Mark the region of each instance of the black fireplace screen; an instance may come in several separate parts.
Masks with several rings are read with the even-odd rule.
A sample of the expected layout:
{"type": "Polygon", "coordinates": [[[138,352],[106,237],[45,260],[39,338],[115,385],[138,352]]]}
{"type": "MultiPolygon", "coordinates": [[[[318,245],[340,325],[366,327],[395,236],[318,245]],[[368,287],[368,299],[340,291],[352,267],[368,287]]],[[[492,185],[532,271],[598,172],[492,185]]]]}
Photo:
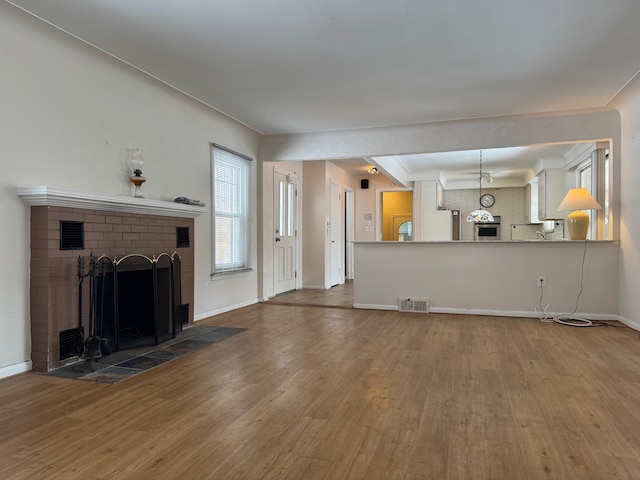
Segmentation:
{"type": "Polygon", "coordinates": [[[163,253],[152,258],[139,254],[131,254],[115,260],[104,255],[94,259],[95,271],[89,294],[93,305],[94,322],[90,327],[89,336],[95,335],[108,343],[112,351],[148,345],[156,345],[173,337],[183,328],[177,311],[181,301],[180,286],[180,257],[175,253],[171,255],[163,253]]]}

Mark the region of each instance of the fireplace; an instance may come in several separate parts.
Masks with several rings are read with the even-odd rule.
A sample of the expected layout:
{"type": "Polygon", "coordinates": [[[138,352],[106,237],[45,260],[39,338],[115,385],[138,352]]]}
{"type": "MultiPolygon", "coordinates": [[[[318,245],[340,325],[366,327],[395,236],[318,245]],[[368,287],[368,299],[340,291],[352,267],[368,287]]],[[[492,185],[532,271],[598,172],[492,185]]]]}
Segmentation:
{"type": "MultiPolygon", "coordinates": [[[[163,295],[161,302],[171,301],[176,308],[160,308],[164,311],[176,312],[180,323],[193,323],[194,267],[194,218],[206,211],[206,207],[143,199],[88,193],[48,187],[27,187],[17,192],[31,208],[31,351],[33,370],[46,371],[77,360],[76,356],[61,351],[61,343],[71,338],[81,319],[86,337],[88,329],[89,301],[83,301],[81,312],[79,304],[78,257],[87,257],[91,254],[114,261],[132,255],[141,255],[153,259],[176,254],[180,260],[179,273],[176,277],[181,298],[176,300],[163,295]],[[71,239],[61,238],[61,221],[76,237],[71,239]]],[[[148,299],[149,287],[140,287],[141,277],[152,273],[137,272],[136,266],[122,264],[121,270],[128,273],[118,278],[118,284],[125,284],[122,289],[127,292],[137,289],[139,295],[148,299]]],[[[171,281],[171,264],[161,260],[158,270],[158,285],[168,285],[171,281]]],[[[160,340],[170,335],[169,318],[160,319],[161,328],[144,341],[154,342],[156,334],[160,340]]],[[[139,328],[142,338],[149,337],[147,327],[140,328],[128,320],[131,328],[139,328]]],[[[137,308],[134,301],[125,294],[123,298],[129,309],[137,308]]],[[[103,323],[103,332],[116,326],[103,323]]],[[[96,283],[109,283],[106,275],[96,283]]],[[[127,347],[127,339],[122,346],[127,347]]]]}
{"type": "MultiPolygon", "coordinates": [[[[180,312],[189,305],[183,304],[180,287],[181,267],[181,258],[177,253],[171,254],[164,253],[153,257],[137,254],[131,254],[120,258],[103,256],[97,258],[92,255],[87,259],[78,257],[79,273],[87,263],[90,267],[85,275],[90,278],[88,284],[79,294],[89,298],[90,323],[94,328],[86,336],[95,335],[108,346],[107,350],[114,351],[151,345],[156,345],[176,336],[181,330],[184,319],[180,312]]],[[[80,272],[78,278],[84,278],[80,272]]]]}

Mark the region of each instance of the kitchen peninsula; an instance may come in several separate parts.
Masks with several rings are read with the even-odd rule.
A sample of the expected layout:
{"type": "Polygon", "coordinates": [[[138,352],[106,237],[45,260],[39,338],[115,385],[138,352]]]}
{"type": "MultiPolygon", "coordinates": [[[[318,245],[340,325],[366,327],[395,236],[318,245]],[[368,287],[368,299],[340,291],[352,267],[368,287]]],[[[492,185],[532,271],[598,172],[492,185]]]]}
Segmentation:
{"type": "Polygon", "coordinates": [[[430,311],[443,313],[478,314],[535,318],[537,308],[549,306],[552,313],[572,313],[580,293],[577,313],[592,319],[611,319],[617,316],[618,269],[619,241],[575,241],[565,240],[507,241],[488,242],[459,241],[425,242],[355,242],[354,308],[397,310],[399,298],[429,299],[430,311]],[[537,283],[538,276],[545,276],[545,287],[541,290],[537,283]]]}

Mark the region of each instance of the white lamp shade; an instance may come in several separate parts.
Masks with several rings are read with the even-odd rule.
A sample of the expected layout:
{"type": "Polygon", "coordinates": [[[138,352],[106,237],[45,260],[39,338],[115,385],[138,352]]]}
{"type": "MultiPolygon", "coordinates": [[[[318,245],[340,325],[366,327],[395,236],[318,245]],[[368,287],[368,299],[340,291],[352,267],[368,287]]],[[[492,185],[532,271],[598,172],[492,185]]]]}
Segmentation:
{"type": "Polygon", "coordinates": [[[592,196],[586,188],[575,188],[569,190],[565,197],[557,209],[563,211],[586,210],[595,209],[601,209],[601,207],[598,203],[592,196]]]}

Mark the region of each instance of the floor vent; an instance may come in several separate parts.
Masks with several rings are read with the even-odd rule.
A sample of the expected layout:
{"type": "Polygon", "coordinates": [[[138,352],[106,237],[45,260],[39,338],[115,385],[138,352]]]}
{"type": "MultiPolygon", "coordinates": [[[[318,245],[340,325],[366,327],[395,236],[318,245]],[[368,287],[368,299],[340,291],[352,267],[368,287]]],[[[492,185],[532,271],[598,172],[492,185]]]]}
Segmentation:
{"type": "Polygon", "coordinates": [[[60,360],[62,360],[76,356],[82,356],[84,346],[83,329],[79,327],[61,331],[59,333],[60,356],[60,360]]]}
{"type": "Polygon", "coordinates": [[[429,313],[429,300],[425,298],[406,298],[398,298],[398,304],[400,312],[410,312],[429,313]]]}

